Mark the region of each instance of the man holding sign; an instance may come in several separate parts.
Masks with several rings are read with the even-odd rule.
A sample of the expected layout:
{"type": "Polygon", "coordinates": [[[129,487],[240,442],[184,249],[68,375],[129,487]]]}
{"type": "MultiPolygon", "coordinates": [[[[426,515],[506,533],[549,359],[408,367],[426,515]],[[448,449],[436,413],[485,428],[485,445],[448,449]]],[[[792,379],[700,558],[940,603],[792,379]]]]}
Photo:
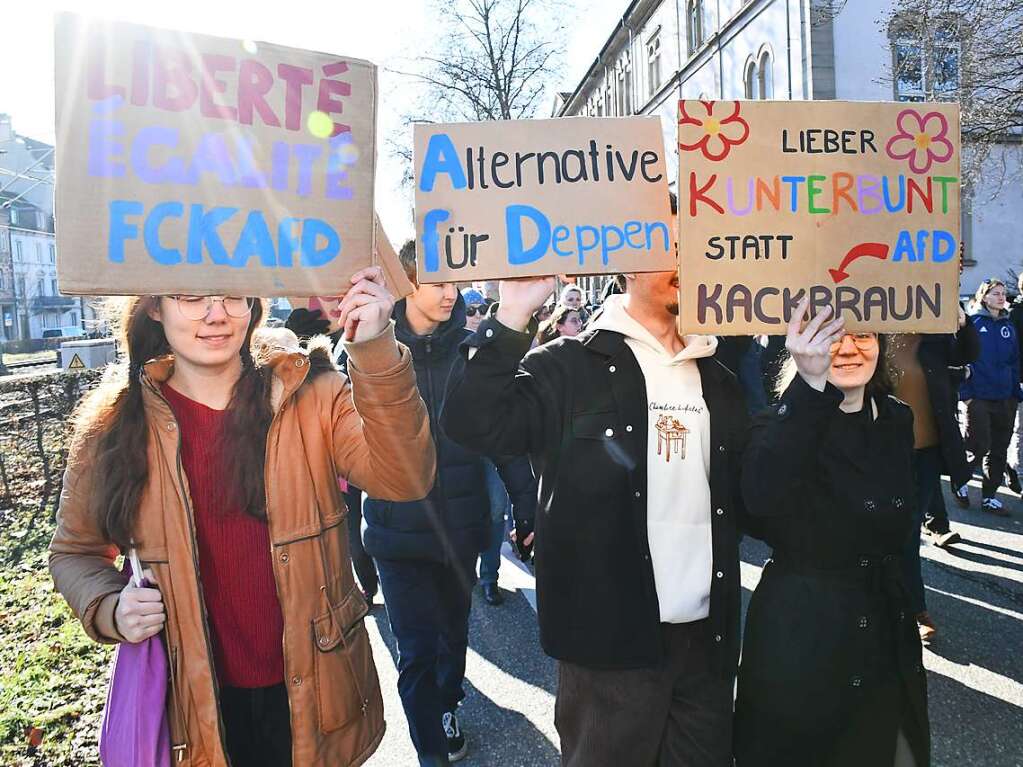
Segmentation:
{"type": "Polygon", "coordinates": [[[740,594],[736,527],[741,510],[737,479],[747,417],[736,377],[714,358],[714,338],[677,335],[678,279],[676,272],[627,273],[624,296],[610,296],[594,325],[577,338],[556,340],[527,353],[535,330],[530,319],[554,289],[553,277],[502,282],[498,316],[484,320],[471,343],[465,374],[448,399],[443,425],[451,437],[482,453],[529,455],[541,483],[536,525],[537,603],[543,648],[560,663],[556,718],[565,766],[588,767],[653,764],[723,767],[731,762],[732,687],[738,654],[740,594]]]}

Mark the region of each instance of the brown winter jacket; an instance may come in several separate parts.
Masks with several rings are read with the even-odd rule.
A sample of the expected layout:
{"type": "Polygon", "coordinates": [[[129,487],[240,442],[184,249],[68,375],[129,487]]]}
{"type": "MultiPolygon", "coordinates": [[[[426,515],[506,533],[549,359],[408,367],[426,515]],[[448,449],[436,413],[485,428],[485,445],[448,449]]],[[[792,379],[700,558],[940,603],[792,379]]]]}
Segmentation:
{"type": "MultiPolygon", "coordinates": [[[[284,618],[284,664],[290,705],[294,765],[304,767],[333,767],[362,764],[376,748],[384,733],[383,705],[364,620],[368,608],[354,583],[350,561],[345,508],[336,477],[342,475],[374,497],[409,501],[427,496],[435,476],[435,456],[427,412],[418,393],[409,350],[395,344],[393,326],[376,338],[348,345],[350,383],[334,369],[324,351],[302,352],[290,331],[273,331],[273,420],[266,443],[267,513],[276,586],[284,618]]],[[[167,610],[165,637],[171,669],[168,709],[175,764],[193,767],[228,767],[200,578],[188,484],[180,463],[177,424],[158,387],[173,371],[172,357],[148,362],[143,375],[145,412],[149,423],[148,460],[149,476],[142,497],[134,538],[143,566],[153,571],[167,610]]],[[[119,549],[104,539],[87,505],[92,481],[103,481],[90,468],[95,440],[75,439],[69,458],[49,557],[54,582],[95,641],[114,642],[113,610],[126,578],[113,567],[119,549]]]]}

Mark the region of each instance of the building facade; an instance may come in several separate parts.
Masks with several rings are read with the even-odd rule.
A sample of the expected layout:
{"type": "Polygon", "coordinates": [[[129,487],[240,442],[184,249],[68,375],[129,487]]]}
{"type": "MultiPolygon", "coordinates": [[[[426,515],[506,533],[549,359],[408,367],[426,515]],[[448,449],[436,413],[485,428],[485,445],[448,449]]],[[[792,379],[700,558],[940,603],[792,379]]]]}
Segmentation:
{"type": "MultiPolygon", "coordinates": [[[[917,41],[890,22],[892,0],[854,0],[832,13],[832,3],[821,0],[632,0],[575,91],[556,94],[554,116],[601,116],[660,115],[666,147],[675,147],[678,99],[828,99],[884,101],[917,101],[958,87],[958,50],[955,40],[917,41]],[[925,52],[934,58],[934,65],[925,64],[925,52]]],[[[962,279],[962,291],[972,291],[986,276],[1006,277],[1020,272],[1023,259],[1023,183],[1001,183],[1002,174],[983,172],[971,198],[963,201],[962,236],[966,266],[962,279]]],[[[994,167],[1020,163],[1021,137],[1013,135],[986,161],[994,167]]],[[[666,152],[672,191],[677,187],[677,150],[666,152]]],[[[602,280],[588,279],[583,284],[593,294],[602,280]]]]}
{"type": "Polygon", "coordinates": [[[25,340],[42,338],[44,330],[74,326],[88,332],[96,328],[97,314],[93,300],[61,295],[57,286],[56,246],[53,209],[54,170],[54,151],[52,146],[17,134],[14,130],[9,116],[0,113],[0,340],[25,340]]]}

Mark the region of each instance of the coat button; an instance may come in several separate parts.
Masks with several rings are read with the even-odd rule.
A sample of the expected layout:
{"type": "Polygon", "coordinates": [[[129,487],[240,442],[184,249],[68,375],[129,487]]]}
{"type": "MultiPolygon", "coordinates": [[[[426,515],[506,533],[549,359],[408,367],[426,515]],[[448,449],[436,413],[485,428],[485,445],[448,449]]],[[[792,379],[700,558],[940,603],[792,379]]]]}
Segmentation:
{"type": "Polygon", "coordinates": [[[716,513],[718,516],[722,516],[724,514],[724,510],[722,508],[718,508],[717,510],[716,508],[716,513]]]}
{"type": "Polygon", "coordinates": [[[863,629],[867,628],[868,624],[868,619],[865,615],[859,618],[858,624],[859,628],[863,629]]]}
{"type": "Polygon", "coordinates": [[[716,577],[719,579],[723,578],[724,575],[722,571],[717,571],[716,573],[716,577]]]}
{"type": "Polygon", "coordinates": [[[854,676],[851,680],[851,686],[855,688],[859,688],[862,684],[862,679],[858,676],[854,676]]]}
{"type": "Polygon", "coordinates": [[[873,512],[876,508],[876,503],[872,500],[869,499],[864,502],[864,509],[869,512],[873,512]]]}
{"type": "Polygon", "coordinates": [[[868,558],[862,558],[859,563],[861,567],[865,568],[869,566],[870,563],[868,558]]]}
{"type": "Polygon", "coordinates": [[[634,496],[637,499],[641,497],[641,492],[639,491],[635,491],[634,496]]]}
{"type": "Polygon", "coordinates": [[[300,686],[302,683],[302,679],[300,676],[296,675],[297,676],[293,676],[292,681],[291,679],[293,685],[296,686],[300,686]]]}
{"type": "Polygon", "coordinates": [[[610,365],[608,369],[610,370],[608,371],[612,373],[616,372],[616,366],[614,365],[610,365]]]}
{"type": "Polygon", "coordinates": [[[719,452],[724,452],[725,450],[725,446],[720,444],[718,448],[719,452]]]}
{"type": "Polygon", "coordinates": [[[290,558],[289,554],[286,552],[282,552],[279,558],[282,563],[287,564],[290,558]]]}
{"type": "Polygon", "coordinates": [[[649,561],[650,560],[650,556],[648,554],[644,554],[643,558],[644,558],[645,561],[649,561]]]}
{"type": "Polygon", "coordinates": [[[612,428],[607,428],[605,431],[605,436],[608,437],[612,437],[614,436],[614,432],[612,428]]]}
{"type": "Polygon", "coordinates": [[[633,426],[631,425],[627,425],[626,427],[626,431],[630,433],[633,431],[633,426]]]}
{"type": "Polygon", "coordinates": [[[903,508],[904,502],[901,497],[895,496],[892,500],[893,506],[897,509],[903,508]]]}
{"type": "Polygon", "coordinates": [[[488,328],[485,332],[485,336],[488,338],[492,338],[494,334],[494,330],[492,328],[488,328]]]}
{"type": "Polygon", "coordinates": [[[788,408],[787,404],[783,403],[778,406],[777,413],[780,416],[784,416],[788,413],[788,408]]]}
{"type": "Polygon", "coordinates": [[[720,634],[716,634],[718,635],[715,635],[715,642],[721,643],[720,642],[722,641],[722,637],[720,634]]]}

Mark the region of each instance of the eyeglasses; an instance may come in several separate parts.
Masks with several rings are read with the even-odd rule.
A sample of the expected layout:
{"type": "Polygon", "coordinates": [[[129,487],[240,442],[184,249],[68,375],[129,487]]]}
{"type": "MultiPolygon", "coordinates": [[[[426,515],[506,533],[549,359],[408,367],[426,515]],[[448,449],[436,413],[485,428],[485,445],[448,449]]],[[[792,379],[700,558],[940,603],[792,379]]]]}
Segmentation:
{"type": "Polygon", "coordinates": [[[478,313],[481,317],[485,316],[487,308],[485,305],[473,305],[466,308],[466,315],[469,317],[473,317],[478,313]]]}
{"type": "Polygon", "coordinates": [[[226,314],[234,318],[242,318],[250,315],[253,305],[252,297],[226,296],[199,296],[176,295],[170,296],[175,302],[181,315],[186,319],[194,321],[206,319],[213,307],[214,302],[220,301],[226,314]]]}
{"type": "Polygon", "coordinates": [[[868,350],[874,347],[877,342],[877,333],[868,332],[866,333],[847,333],[837,342],[831,344],[830,349],[831,355],[835,355],[839,350],[843,341],[847,337],[851,338],[858,349],[862,351],[868,350]]]}

